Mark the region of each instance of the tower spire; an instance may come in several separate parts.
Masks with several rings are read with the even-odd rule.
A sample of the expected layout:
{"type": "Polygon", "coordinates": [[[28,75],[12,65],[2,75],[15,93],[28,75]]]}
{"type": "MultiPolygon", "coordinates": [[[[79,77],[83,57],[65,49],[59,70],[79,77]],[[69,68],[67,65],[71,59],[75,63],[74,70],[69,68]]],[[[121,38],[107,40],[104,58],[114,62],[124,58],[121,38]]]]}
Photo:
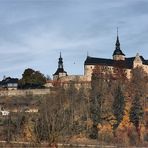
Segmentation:
{"type": "Polygon", "coordinates": [[[63,59],[61,55],[61,53],[60,51],[60,55],[58,63],[58,68],[61,68],[62,70],[63,66],[63,59]]]}
{"type": "Polygon", "coordinates": [[[117,29],[117,36],[116,45],[116,49],[119,50],[120,50],[120,45],[118,33],[118,26],[117,29]]]}
{"type": "Polygon", "coordinates": [[[67,76],[67,72],[65,70],[64,72],[63,60],[61,52],[60,53],[60,54],[58,62],[58,67],[56,71],[53,75],[53,79],[56,80],[58,80],[60,77],[67,76]]]}
{"type": "Polygon", "coordinates": [[[125,55],[120,48],[120,44],[118,32],[118,26],[117,29],[117,37],[115,45],[115,49],[113,53],[113,59],[118,60],[123,60],[125,55]]]}
{"type": "Polygon", "coordinates": [[[62,58],[61,54],[61,50],[60,53],[60,58],[62,58]]]}

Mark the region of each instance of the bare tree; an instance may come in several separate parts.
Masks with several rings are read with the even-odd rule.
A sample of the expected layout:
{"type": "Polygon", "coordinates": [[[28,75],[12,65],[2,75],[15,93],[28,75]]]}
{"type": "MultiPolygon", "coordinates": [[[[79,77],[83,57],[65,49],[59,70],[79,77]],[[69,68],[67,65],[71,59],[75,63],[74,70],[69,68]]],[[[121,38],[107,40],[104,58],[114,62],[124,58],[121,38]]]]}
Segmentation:
{"type": "Polygon", "coordinates": [[[62,99],[66,99],[62,97],[63,95],[63,91],[59,91],[58,93],[50,95],[45,98],[43,98],[43,100],[41,103],[40,107],[39,116],[35,123],[35,129],[36,139],[39,143],[43,141],[49,142],[49,144],[57,142],[59,137],[62,136],[66,129],[68,125],[69,119],[68,119],[69,117],[66,112],[67,112],[65,107],[64,106],[64,100],[62,99]]]}

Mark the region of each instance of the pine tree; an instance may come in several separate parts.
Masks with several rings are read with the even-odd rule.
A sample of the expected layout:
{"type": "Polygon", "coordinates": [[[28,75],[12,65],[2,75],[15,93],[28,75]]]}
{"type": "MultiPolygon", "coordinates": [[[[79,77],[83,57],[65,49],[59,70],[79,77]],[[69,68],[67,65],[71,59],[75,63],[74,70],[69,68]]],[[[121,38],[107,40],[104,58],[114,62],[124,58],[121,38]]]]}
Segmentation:
{"type": "Polygon", "coordinates": [[[98,137],[98,131],[97,126],[100,122],[101,124],[101,103],[102,99],[100,94],[98,93],[100,92],[96,93],[94,94],[96,95],[91,96],[90,101],[90,108],[91,120],[92,118],[93,125],[91,129],[90,136],[90,138],[95,139],[99,138],[98,137]]]}
{"type": "Polygon", "coordinates": [[[143,118],[143,116],[144,112],[140,101],[140,97],[137,93],[133,99],[132,104],[130,111],[130,116],[129,114],[130,120],[136,128],[136,130],[138,134],[138,135],[140,139],[140,128],[139,130],[140,123],[143,118]]]}
{"type": "Polygon", "coordinates": [[[93,123],[92,127],[90,131],[90,138],[95,139],[99,138],[98,137],[98,128],[97,128],[100,123],[101,125],[102,119],[102,112],[103,104],[105,99],[104,99],[105,97],[108,80],[107,82],[105,73],[103,73],[101,67],[97,66],[96,66],[93,72],[92,77],[91,85],[90,100],[90,117],[93,123]]]}
{"type": "Polygon", "coordinates": [[[116,122],[113,126],[113,130],[115,131],[121,122],[123,118],[124,114],[125,106],[125,97],[124,96],[120,85],[119,84],[115,90],[113,105],[112,108],[113,106],[113,113],[116,119],[116,122]]]}

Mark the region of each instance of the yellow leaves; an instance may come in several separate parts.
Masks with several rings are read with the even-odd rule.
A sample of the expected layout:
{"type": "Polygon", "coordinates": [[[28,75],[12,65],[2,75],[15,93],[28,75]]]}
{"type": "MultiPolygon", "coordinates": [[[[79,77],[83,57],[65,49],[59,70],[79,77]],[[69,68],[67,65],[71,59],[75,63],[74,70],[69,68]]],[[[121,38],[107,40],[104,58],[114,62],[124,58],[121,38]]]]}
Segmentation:
{"type": "Polygon", "coordinates": [[[27,128],[24,128],[24,135],[25,137],[24,138],[28,141],[30,138],[31,140],[32,135],[30,130],[29,127],[25,127],[27,128]]]}
{"type": "Polygon", "coordinates": [[[103,142],[103,141],[109,143],[113,141],[113,135],[112,126],[108,123],[103,123],[105,124],[100,125],[102,124],[98,125],[99,131],[99,140],[103,142]]]}
{"type": "Polygon", "coordinates": [[[32,125],[31,121],[27,121],[29,122],[25,123],[23,130],[23,139],[26,141],[34,141],[35,139],[35,138],[33,130],[33,123],[32,125]]]}
{"type": "Polygon", "coordinates": [[[107,124],[98,124],[97,128],[99,129],[99,133],[101,133],[112,132],[112,126],[110,124],[106,123],[107,124]]]}
{"type": "Polygon", "coordinates": [[[118,128],[122,128],[121,129],[130,127],[131,125],[129,117],[130,116],[124,115],[123,119],[118,128]]]}
{"type": "Polygon", "coordinates": [[[97,126],[98,129],[100,130],[102,127],[103,126],[99,123],[97,126]]]}
{"type": "Polygon", "coordinates": [[[131,127],[131,123],[129,117],[130,103],[126,103],[125,112],[124,111],[125,115],[124,114],[123,119],[118,128],[123,129],[125,129],[126,127],[126,129],[130,127],[131,127]]]}
{"type": "Polygon", "coordinates": [[[92,127],[93,123],[93,121],[89,118],[87,121],[87,127],[90,128],[92,127]]]}
{"type": "Polygon", "coordinates": [[[70,107],[70,103],[67,101],[65,101],[64,106],[63,104],[64,110],[65,110],[69,108],[70,107]]]}

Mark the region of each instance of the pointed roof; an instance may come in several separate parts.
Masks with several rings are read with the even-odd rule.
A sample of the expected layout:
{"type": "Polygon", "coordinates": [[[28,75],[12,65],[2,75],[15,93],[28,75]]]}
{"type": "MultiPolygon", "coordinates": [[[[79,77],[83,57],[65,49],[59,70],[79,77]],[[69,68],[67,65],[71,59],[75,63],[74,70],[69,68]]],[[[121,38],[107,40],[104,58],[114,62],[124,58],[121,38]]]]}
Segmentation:
{"type": "Polygon", "coordinates": [[[120,48],[120,43],[118,33],[118,27],[117,29],[117,37],[115,47],[115,49],[113,53],[113,57],[115,55],[121,55],[125,56],[125,55],[120,48]]]}
{"type": "Polygon", "coordinates": [[[134,61],[140,63],[138,62],[142,62],[141,58],[138,52],[135,57],[134,61]]]}
{"type": "Polygon", "coordinates": [[[63,59],[61,55],[61,51],[60,54],[60,55],[58,63],[58,67],[56,71],[53,75],[59,75],[59,73],[66,73],[67,76],[67,72],[65,71],[64,70],[63,63],[63,59]]]}
{"type": "Polygon", "coordinates": [[[58,65],[58,68],[63,68],[63,59],[61,55],[61,51],[60,54],[58,65]]]}

